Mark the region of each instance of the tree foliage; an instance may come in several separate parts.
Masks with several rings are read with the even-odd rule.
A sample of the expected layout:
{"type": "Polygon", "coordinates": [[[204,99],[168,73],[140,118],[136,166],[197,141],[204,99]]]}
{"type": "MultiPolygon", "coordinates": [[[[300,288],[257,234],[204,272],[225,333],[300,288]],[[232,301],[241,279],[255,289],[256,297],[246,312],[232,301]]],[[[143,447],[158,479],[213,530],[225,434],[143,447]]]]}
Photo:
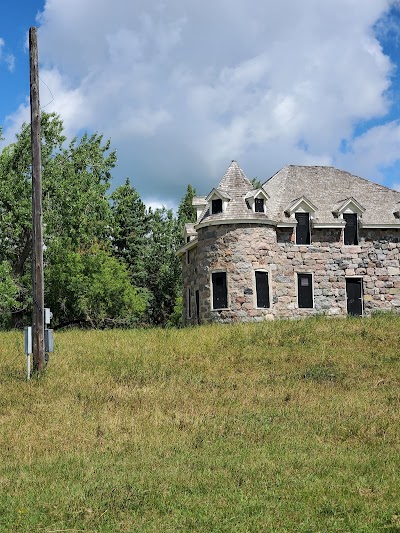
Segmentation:
{"type": "Polygon", "coordinates": [[[94,246],[88,250],[78,251],[62,247],[59,249],[53,248],[48,267],[46,269],[46,301],[53,311],[56,327],[74,324],[99,327],[110,326],[131,326],[139,322],[145,311],[147,304],[146,297],[131,284],[128,271],[124,265],[106,251],[94,246]]]}
{"type": "MultiPolygon", "coordinates": [[[[173,212],[164,208],[153,210],[147,209],[129,179],[110,194],[111,173],[116,164],[116,153],[99,133],[74,138],[67,145],[61,119],[55,114],[42,113],[41,120],[43,187],[43,206],[45,281],[45,302],[53,311],[53,325],[60,327],[72,323],[97,327],[132,325],[145,322],[157,325],[178,324],[181,306],[181,266],[176,253],[181,243],[182,228],[186,222],[195,222],[196,215],[191,203],[196,192],[190,184],[175,216],[173,212]]],[[[24,123],[15,140],[0,153],[0,301],[1,325],[5,325],[9,317],[13,316],[13,326],[30,324],[32,303],[31,288],[32,210],[31,151],[30,126],[24,123]]]]}
{"type": "Polygon", "coordinates": [[[124,262],[130,273],[132,283],[136,286],[145,288],[147,281],[145,266],[148,235],[150,227],[150,219],[145,206],[136,190],[131,185],[128,178],[124,185],[117,188],[111,195],[112,235],[112,240],[113,254],[124,262]]]}
{"type": "Polygon", "coordinates": [[[156,325],[165,325],[174,307],[176,298],[180,289],[181,272],[180,269],[180,262],[176,254],[179,244],[179,227],[172,211],[164,207],[149,212],[149,226],[148,243],[146,251],[145,267],[147,282],[147,287],[150,293],[151,298],[148,313],[148,318],[150,322],[156,325]]]}
{"type": "Polygon", "coordinates": [[[182,199],[178,208],[178,222],[182,227],[186,223],[192,223],[196,222],[196,211],[192,204],[193,199],[196,195],[196,191],[190,183],[187,187],[187,191],[182,199]]]}

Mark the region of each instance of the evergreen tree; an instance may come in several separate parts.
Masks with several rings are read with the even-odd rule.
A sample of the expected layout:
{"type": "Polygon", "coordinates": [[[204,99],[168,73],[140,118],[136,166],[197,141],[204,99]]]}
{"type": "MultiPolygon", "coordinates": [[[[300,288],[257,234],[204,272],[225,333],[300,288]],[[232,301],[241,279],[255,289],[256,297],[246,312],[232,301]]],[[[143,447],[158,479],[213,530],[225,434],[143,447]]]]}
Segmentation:
{"type": "Polygon", "coordinates": [[[111,195],[112,229],[112,246],[114,255],[120,259],[126,264],[130,274],[131,280],[135,286],[145,288],[147,281],[147,277],[145,268],[146,248],[148,244],[147,234],[149,233],[149,217],[145,205],[140,198],[139,194],[131,185],[128,178],[124,185],[117,188],[111,195]]]}
{"type": "Polygon", "coordinates": [[[180,262],[176,254],[179,244],[179,227],[176,219],[173,214],[172,210],[168,210],[164,207],[153,212],[150,209],[148,244],[146,251],[146,257],[145,266],[147,274],[147,287],[151,295],[150,305],[148,311],[148,318],[150,322],[156,325],[166,325],[170,316],[173,311],[177,295],[180,289],[181,271],[180,262]]]}
{"type": "Polygon", "coordinates": [[[179,205],[178,210],[178,222],[182,227],[186,223],[192,223],[196,222],[196,210],[192,204],[193,199],[196,195],[196,191],[190,184],[187,186],[187,190],[179,205]]]}

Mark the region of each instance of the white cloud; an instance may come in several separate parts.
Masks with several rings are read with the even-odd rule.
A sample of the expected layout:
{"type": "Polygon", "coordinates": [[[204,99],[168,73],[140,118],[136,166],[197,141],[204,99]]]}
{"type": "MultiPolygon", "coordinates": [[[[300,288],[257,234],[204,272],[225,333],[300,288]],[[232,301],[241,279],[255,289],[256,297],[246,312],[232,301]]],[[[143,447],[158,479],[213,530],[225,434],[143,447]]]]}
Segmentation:
{"type": "Polygon", "coordinates": [[[10,72],[14,72],[15,66],[15,57],[14,55],[10,53],[4,52],[5,48],[5,42],[3,38],[0,38],[0,63],[5,62],[9,71],[10,72]]]}
{"type": "Polygon", "coordinates": [[[21,126],[24,122],[28,123],[30,120],[30,116],[29,101],[27,100],[22,104],[21,104],[15,112],[11,115],[6,117],[4,127],[3,136],[4,140],[0,141],[0,150],[5,146],[14,142],[15,140],[15,135],[21,130],[21,126]]]}
{"type": "Polygon", "coordinates": [[[400,121],[394,121],[389,123],[371,128],[365,133],[356,138],[349,146],[348,151],[344,154],[338,156],[336,162],[338,166],[347,170],[358,174],[363,177],[377,181],[383,181],[382,169],[386,167],[391,167],[399,160],[400,148],[400,121]]]}
{"type": "Polygon", "coordinates": [[[218,0],[199,2],[148,0],[116,0],[112,5],[104,0],[47,0],[40,22],[39,41],[42,68],[41,77],[51,90],[53,101],[45,88],[41,89],[41,103],[61,114],[71,134],[84,128],[104,132],[118,149],[120,163],[117,170],[122,180],[129,175],[141,195],[149,197],[155,192],[168,201],[183,195],[188,182],[192,182],[200,193],[206,193],[218,181],[231,159],[237,159],[249,177],[267,178],[285,164],[330,164],[338,162],[357,173],[370,175],[396,159],[398,127],[393,123],[372,130],[358,139],[352,140],[355,123],[379,117],[383,119],[390,109],[387,93],[394,68],[374,35],[372,27],[394,2],[387,0],[338,0],[334,2],[283,0],[279,3],[256,0],[250,4],[244,0],[218,0]],[[339,147],[344,138],[352,149],[350,153],[340,154],[339,147]]]}

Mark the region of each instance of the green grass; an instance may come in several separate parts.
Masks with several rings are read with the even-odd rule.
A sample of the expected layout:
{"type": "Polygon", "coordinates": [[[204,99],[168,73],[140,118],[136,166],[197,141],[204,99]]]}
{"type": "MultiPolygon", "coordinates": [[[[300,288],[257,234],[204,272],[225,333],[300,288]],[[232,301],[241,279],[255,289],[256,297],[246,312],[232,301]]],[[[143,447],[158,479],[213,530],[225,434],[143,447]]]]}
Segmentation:
{"type": "Polygon", "coordinates": [[[400,316],[382,315],[370,319],[278,321],[272,323],[228,326],[205,326],[183,330],[73,331],[55,334],[56,350],[44,375],[26,383],[22,332],[0,333],[0,532],[68,531],[103,532],[126,531],[171,532],[400,532],[400,316]]]}

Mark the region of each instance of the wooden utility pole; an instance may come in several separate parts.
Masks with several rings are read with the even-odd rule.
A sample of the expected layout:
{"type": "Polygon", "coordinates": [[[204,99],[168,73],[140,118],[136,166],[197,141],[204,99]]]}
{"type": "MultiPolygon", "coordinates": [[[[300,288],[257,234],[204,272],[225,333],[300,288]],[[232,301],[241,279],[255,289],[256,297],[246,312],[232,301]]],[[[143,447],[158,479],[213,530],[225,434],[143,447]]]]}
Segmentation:
{"type": "Polygon", "coordinates": [[[30,71],[30,91],[31,125],[32,171],[32,230],[33,244],[32,267],[33,301],[32,334],[33,370],[37,372],[43,370],[45,366],[44,337],[44,285],[43,262],[43,241],[42,218],[42,172],[41,149],[41,136],[39,90],[38,57],[37,28],[31,27],[29,31],[30,71]]]}

